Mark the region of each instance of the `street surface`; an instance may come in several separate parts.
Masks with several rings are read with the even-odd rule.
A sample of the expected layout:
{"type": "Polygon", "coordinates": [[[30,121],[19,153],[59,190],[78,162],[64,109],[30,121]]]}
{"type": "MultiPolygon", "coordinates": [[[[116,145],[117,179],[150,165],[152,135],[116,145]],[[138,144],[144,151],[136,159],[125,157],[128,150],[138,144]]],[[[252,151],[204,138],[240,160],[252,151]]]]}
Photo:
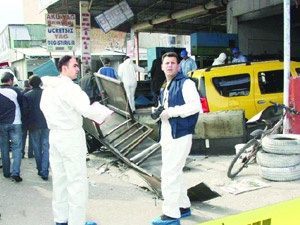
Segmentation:
{"type": "MultiPolygon", "coordinates": [[[[150,224],[151,220],[161,214],[161,205],[162,201],[149,191],[147,185],[134,170],[121,163],[107,164],[117,159],[109,152],[96,152],[89,155],[90,160],[88,161],[89,197],[87,211],[87,220],[96,222],[100,225],[142,225],[150,224]]],[[[248,178],[259,179],[271,186],[269,187],[234,195],[224,191],[221,187],[232,183],[231,179],[227,178],[226,174],[228,166],[233,156],[196,156],[190,155],[193,161],[187,165],[188,169],[184,172],[189,188],[199,183],[203,182],[208,185],[211,189],[219,193],[221,196],[205,202],[192,202],[192,216],[180,220],[182,225],[192,225],[239,213],[258,208],[283,201],[300,197],[299,186],[300,180],[289,182],[273,182],[261,179],[258,173],[258,168],[257,164],[252,164],[238,175],[236,179],[244,179],[248,178]]],[[[54,225],[52,214],[51,203],[52,188],[51,183],[51,172],[48,181],[43,181],[37,174],[34,159],[25,158],[22,162],[21,171],[23,182],[15,183],[8,179],[0,175],[0,212],[1,214],[0,225],[54,225]]]]}

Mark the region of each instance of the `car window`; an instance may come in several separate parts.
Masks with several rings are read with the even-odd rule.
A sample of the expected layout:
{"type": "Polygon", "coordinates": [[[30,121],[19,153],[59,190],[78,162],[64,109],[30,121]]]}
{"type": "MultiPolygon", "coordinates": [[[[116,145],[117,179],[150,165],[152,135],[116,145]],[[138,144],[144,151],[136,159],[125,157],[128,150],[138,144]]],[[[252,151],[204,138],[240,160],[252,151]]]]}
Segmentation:
{"type": "Polygon", "coordinates": [[[241,74],[237,75],[229,75],[221,77],[213,78],[212,81],[219,94],[225,97],[246,96],[248,96],[250,91],[250,75],[248,74],[241,74]]]}
{"type": "Polygon", "coordinates": [[[203,77],[200,78],[200,82],[199,93],[200,97],[206,97],[206,93],[205,78],[203,77]]]}
{"type": "Polygon", "coordinates": [[[258,75],[259,87],[262,94],[266,94],[277,93],[283,92],[283,80],[284,74],[283,70],[276,70],[272,71],[262,71],[258,73],[258,75]]]}
{"type": "Polygon", "coordinates": [[[300,75],[300,68],[296,68],[296,72],[299,77],[300,75]]]}

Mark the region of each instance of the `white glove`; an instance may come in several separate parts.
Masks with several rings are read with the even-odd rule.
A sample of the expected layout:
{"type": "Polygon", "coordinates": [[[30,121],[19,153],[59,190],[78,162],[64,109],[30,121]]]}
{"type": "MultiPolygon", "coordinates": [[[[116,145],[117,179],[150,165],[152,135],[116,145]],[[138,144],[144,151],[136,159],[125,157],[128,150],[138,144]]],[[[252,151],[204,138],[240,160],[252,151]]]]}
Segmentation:
{"type": "Polygon", "coordinates": [[[158,109],[156,107],[151,107],[151,113],[153,113],[158,109]]]}
{"type": "Polygon", "coordinates": [[[171,117],[170,116],[167,109],[163,110],[163,111],[160,116],[161,120],[167,120],[171,117]]]}
{"type": "Polygon", "coordinates": [[[105,106],[100,104],[99,102],[95,102],[90,106],[96,113],[88,119],[93,120],[96,124],[101,125],[109,119],[114,112],[105,106]]]}

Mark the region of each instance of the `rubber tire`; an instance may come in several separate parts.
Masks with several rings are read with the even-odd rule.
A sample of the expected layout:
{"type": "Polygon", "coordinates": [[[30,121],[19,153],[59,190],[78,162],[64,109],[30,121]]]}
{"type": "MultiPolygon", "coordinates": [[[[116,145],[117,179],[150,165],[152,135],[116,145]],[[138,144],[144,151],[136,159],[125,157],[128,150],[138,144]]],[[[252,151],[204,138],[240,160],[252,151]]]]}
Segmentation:
{"type": "Polygon", "coordinates": [[[300,154],[296,154],[286,155],[269,153],[262,151],[258,151],[256,156],[257,164],[264,167],[273,168],[279,168],[292,167],[296,165],[300,164],[300,154]]]}
{"type": "Polygon", "coordinates": [[[300,164],[297,165],[292,167],[280,168],[271,168],[260,166],[259,167],[259,172],[261,177],[268,180],[275,181],[291,181],[295,180],[300,179],[300,164]]]}
{"type": "Polygon", "coordinates": [[[266,136],[262,140],[262,147],[265,152],[279,154],[287,155],[292,154],[300,154],[300,135],[298,134],[274,134],[266,136]]]}

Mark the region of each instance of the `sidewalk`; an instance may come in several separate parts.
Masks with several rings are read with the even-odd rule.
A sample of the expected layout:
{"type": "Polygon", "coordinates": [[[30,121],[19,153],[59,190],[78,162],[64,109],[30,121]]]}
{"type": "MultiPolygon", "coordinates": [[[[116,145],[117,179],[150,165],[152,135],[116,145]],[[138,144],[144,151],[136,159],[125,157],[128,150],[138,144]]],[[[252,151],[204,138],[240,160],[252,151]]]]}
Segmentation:
{"type": "MultiPolygon", "coordinates": [[[[122,164],[119,163],[114,166],[110,166],[105,170],[106,163],[117,160],[110,152],[96,152],[89,155],[90,161],[87,162],[88,167],[89,189],[89,198],[87,210],[87,220],[96,222],[100,225],[142,225],[150,224],[151,220],[160,215],[161,215],[161,205],[162,201],[156,197],[153,193],[147,190],[147,185],[135,171],[122,164]]],[[[192,216],[180,220],[182,225],[192,225],[243,212],[284,201],[300,197],[299,186],[300,180],[289,182],[271,182],[260,178],[258,174],[258,167],[255,163],[244,169],[236,179],[258,179],[270,185],[269,187],[236,195],[231,194],[223,190],[222,186],[232,183],[231,179],[227,178],[226,174],[228,166],[233,156],[189,156],[194,160],[188,165],[188,169],[185,173],[188,187],[191,187],[199,183],[203,182],[222,196],[205,202],[192,202],[192,216]]],[[[43,181],[37,174],[35,167],[35,160],[26,158],[22,160],[21,173],[24,182],[16,183],[0,175],[0,211],[1,215],[0,224],[7,225],[21,224],[24,225],[54,225],[51,204],[52,191],[51,180],[51,173],[48,181],[43,181]]]]}

